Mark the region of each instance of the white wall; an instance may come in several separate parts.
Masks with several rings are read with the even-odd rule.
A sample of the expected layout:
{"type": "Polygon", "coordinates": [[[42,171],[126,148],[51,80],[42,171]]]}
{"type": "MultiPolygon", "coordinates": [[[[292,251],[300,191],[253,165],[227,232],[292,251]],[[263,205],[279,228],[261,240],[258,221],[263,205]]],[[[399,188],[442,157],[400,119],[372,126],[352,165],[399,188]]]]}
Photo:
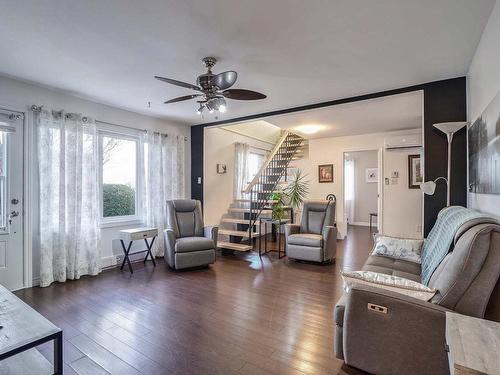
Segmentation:
{"type": "Polygon", "coordinates": [[[256,147],[271,150],[274,145],[225,130],[221,128],[205,128],[204,134],[204,220],[206,225],[212,225],[219,224],[221,217],[226,212],[233,200],[234,166],[234,143],[238,142],[247,143],[252,147],[256,147]],[[216,174],[216,164],[226,164],[227,168],[227,173],[223,174],[216,174]]]}
{"type": "MultiPolygon", "coordinates": [[[[308,175],[311,182],[308,199],[325,199],[326,195],[332,193],[336,195],[338,201],[337,208],[337,221],[339,232],[339,238],[344,238],[346,234],[346,223],[344,222],[343,191],[343,156],[344,152],[360,151],[365,150],[383,149],[384,145],[384,139],[389,136],[422,132],[419,129],[411,131],[402,131],[360,135],[354,136],[338,137],[315,139],[309,140],[309,156],[294,163],[308,175]],[[330,164],[334,163],[334,183],[318,183],[317,169],[319,164],[330,164]]],[[[405,212],[405,220],[417,221],[419,216],[421,221],[421,199],[415,201],[416,206],[420,205],[420,209],[416,209],[409,212],[405,212]]],[[[390,195],[383,198],[396,207],[403,203],[399,200],[390,195]]],[[[384,225],[388,225],[388,230],[387,234],[391,234],[392,228],[392,221],[397,219],[392,219],[390,215],[384,218],[384,225]]],[[[384,176],[383,171],[379,171],[379,176],[384,176]]],[[[382,156],[384,159],[387,152],[384,151],[382,156]]],[[[407,233],[409,237],[414,233],[407,233]]],[[[383,228],[384,234],[387,231],[383,228]]]]}
{"type": "MultiPolygon", "coordinates": [[[[169,132],[189,137],[191,129],[187,126],[173,123],[160,119],[142,115],[75,97],[61,91],[47,88],[0,76],[0,108],[25,112],[26,116],[26,129],[29,144],[26,151],[33,147],[33,135],[31,104],[43,105],[49,108],[60,109],[70,112],[81,113],[101,121],[142,129],[152,129],[168,133],[169,132]]],[[[112,240],[116,237],[117,231],[126,227],[102,228],[102,265],[106,266],[114,264],[116,255],[122,253],[118,250],[112,251],[112,240]]],[[[25,207],[27,212],[31,212],[33,216],[33,240],[32,269],[33,279],[36,284],[39,274],[39,251],[35,238],[37,229],[38,211],[37,197],[32,197],[33,207],[25,207]]],[[[190,197],[190,143],[189,139],[186,143],[186,180],[187,196],[190,197]]],[[[34,187],[37,183],[34,178],[31,182],[34,187]]],[[[32,167],[35,168],[35,161],[32,159],[32,167]]]]}
{"type": "MultiPolygon", "coordinates": [[[[468,91],[468,120],[472,123],[478,118],[487,106],[499,92],[500,87],[500,2],[497,1],[486,26],[472,61],[467,75],[468,91]]],[[[500,198],[500,194],[495,195],[491,194],[476,194],[470,193],[468,196],[468,206],[498,216],[499,216],[500,198]]]]}
{"type": "Polygon", "coordinates": [[[384,183],[383,220],[384,233],[395,237],[422,238],[422,213],[423,197],[420,189],[409,189],[408,164],[408,155],[420,154],[421,149],[413,149],[409,150],[392,150],[384,153],[384,183]],[[392,178],[393,172],[398,172],[399,178],[392,178]],[[387,185],[385,181],[387,177],[390,185],[387,185]]]}
{"type": "MultiPolygon", "coordinates": [[[[369,214],[378,211],[378,184],[366,182],[366,168],[378,168],[378,150],[373,150],[371,151],[362,151],[349,153],[349,158],[354,160],[354,195],[353,224],[367,225],[369,221],[369,214]]],[[[376,224],[376,217],[372,223],[376,224]]]]}

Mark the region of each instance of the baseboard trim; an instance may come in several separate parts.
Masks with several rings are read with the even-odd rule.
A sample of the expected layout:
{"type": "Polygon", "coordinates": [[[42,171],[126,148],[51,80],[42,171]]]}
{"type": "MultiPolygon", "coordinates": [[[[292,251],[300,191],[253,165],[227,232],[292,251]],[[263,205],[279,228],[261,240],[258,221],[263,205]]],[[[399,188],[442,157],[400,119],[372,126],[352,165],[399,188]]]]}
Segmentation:
{"type": "MultiPolygon", "coordinates": [[[[353,223],[349,223],[349,225],[358,226],[369,226],[369,222],[351,222],[353,223]]],[[[372,223],[373,228],[374,227],[377,227],[377,223],[372,223]]]]}

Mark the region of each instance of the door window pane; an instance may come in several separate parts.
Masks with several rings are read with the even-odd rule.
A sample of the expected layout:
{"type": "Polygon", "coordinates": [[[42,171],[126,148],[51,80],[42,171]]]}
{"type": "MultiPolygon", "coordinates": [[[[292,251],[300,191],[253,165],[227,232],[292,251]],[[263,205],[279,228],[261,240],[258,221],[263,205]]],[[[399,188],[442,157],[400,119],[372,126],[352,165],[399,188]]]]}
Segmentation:
{"type": "Polygon", "coordinates": [[[102,136],[102,183],[103,217],[105,218],[136,215],[137,177],[136,163],[137,153],[137,141],[111,136],[102,136]]]}

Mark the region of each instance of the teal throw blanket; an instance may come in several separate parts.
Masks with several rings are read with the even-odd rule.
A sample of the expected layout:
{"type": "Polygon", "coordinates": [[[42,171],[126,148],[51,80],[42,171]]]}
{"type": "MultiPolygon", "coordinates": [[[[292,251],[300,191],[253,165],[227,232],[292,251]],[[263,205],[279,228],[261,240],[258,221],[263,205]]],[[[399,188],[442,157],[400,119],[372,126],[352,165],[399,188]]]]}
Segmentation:
{"type": "Polygon", "coordinates": [[[453,241],[455,235],[458,229],[466,222],[473,219],[488,216],[474,210],[459,206],[450,206],[440,211],[436,222],[425,241],[421,253],[421,284],[428,285],[432,275],[441,262],[447,254],[453,241]]]}

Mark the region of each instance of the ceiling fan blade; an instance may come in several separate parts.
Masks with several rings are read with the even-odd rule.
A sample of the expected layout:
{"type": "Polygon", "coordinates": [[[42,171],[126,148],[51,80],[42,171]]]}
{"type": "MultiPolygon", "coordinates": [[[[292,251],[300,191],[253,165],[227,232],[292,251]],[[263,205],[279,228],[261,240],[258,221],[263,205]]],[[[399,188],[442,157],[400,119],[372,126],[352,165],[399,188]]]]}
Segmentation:
{"type": "Polygon", "coordinates": [[[164,102],[164,104],[168,104],[183,101],[193,99],[199,96],[201,96],[201,94],[195,94],[191,95],[183,96],[172,99],[169,100],[164,102]]]}
{"type": "Polygon", "coordinates": [[[224,90],[230,87],[236,82],[237,78],[237,72],[233,71],[227,71],[218,74],[212,77],[211,83],[219,88],[219,90],[224,90]]]}
{"type": "Polygon", "coordinates": [[[265,99],[267,96],[261,93],[249,90],[241,89],[230,89],[222,92],[222,95],[226,97],[227,98],[237,100],[254,100],[265,99]]]}
{"type": "Polygon", "coordinates": [[[201,88],[197,86],[191,84],[176,80],[158,76],[155,76],[153,77],[161,81],[172,84],[178,86],[182,87],[199,91],[201,91],[201,88]]]}

